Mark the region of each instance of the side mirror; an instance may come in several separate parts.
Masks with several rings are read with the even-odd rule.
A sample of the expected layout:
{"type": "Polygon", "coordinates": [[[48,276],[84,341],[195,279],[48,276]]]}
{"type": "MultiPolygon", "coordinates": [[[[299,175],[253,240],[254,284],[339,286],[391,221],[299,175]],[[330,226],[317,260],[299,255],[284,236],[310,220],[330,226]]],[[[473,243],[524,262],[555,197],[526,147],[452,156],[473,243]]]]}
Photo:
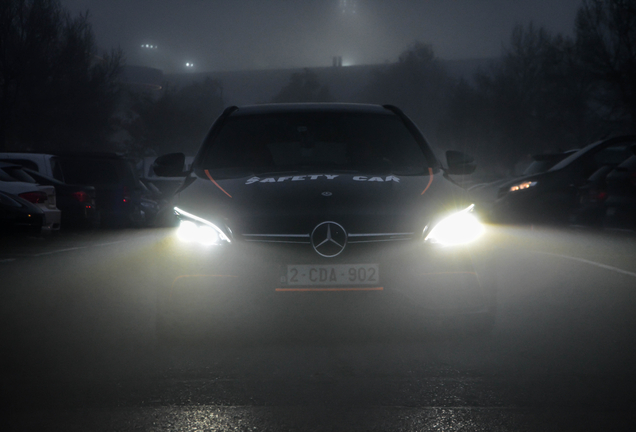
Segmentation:
{"type": "Polygon", "coordinates": [[[187,174],[184,170],[185,164],[185,154],[181,153],[169,153],[156,158],[152,165],[152,169],[157,176],[166,177],[183,177],[187,174]]]}
{"type": "Polygon", "coordinates": [[[473,157],[462,152],[451,150],[447,150],[446,153],[447,164],[448,166],[447,173],[460,175],[465,174],[470,174],[474,172],[476,168],[473,157]]]}

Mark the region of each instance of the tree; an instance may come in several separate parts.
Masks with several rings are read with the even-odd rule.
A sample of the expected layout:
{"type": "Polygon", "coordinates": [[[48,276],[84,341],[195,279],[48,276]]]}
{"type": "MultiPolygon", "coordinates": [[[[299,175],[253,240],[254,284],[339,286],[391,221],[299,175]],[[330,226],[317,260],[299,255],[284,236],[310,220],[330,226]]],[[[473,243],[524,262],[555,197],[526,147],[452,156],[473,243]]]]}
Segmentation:
{"type": "Polygon", "coordinates": [[[527,27],[517,26],[512,32],[510,44],[499,62],[495,63],[489,71],[478,73],[475,78],[476,88],[480,102],[474,115],[487,125],[488,154],[497,155],[501,164],[511,169],[520,158],[528,154],[569,148],[587,143],[595,131],[595,122],[588,103],[591,85],[578,64],[573,41],[560,35],[553,36],[543,28],[537,28],[531,23],[527,27]]]}
{"type": "Polygon", "coordinates": [[[274,103],[318,102],[329,102],[333,101],[328,88],[320,83],[315,73],[306,68],[301,72],[293,73],[290,77],[288,84],[280,90],[278,94],[273,99],[274,103]]]}
{"type": "Polygon", "coordinates": [[[149,95],[141,93],[133,94],[131,108],[132,114],[132,120],[125,126],[132,138],[138,154],[143,154],[146,150],[160,154],[178,151],[194,155],[214,120],[223,110],[222,86],[218,81],[207,78],[201,82],[195,82],[181,88],[169,85],[164,86],[164,91],[160,98],[156,100],[149,95]]]}
{"type": "Polygon", "coordinates": [[[480,158],[478,166],[484,169],[484,165],[496,158],[498,152],[493,148],[494,134],[492,114],[488,100],[485,94],[462,78],[453,88],[450,95],[447,109],[444,116],[440,121],[438,132],[440,141],[444,143],[445,148],[462,151],[480,158]]]}
{"type": "Polygon", "coordinates": [[[416,42],[407,49],[400,55],[397,63],[391,64],[377,71],[361,95],[361,99],[365,102],[383,104],[393,104],[404,110],[414,121],[428,132],[435,132],[442,113],[446,109],[447,96],[452,84],[451,79],[436,57],[431,45],[416,42]]]}
{"type": "Polygon", "coordinates": [[[585,0],[578,11],[576,19],[576,43],[579,57],[582,64],[596,81],[595,98],[600,107],[604,108],[606,118],[616,124],[617,127],[629,130],[636,131],[636,0],[585,0]]]}
{"type": "Polygon", "coordinates": [[[117,99],[116,78],[123,60],[122,52],[118,49],[98,57],[87,13],[73,18],[61,6],[58,0],[4,0],[0,4],[0,149],[56,150],[89,149],[105,145],[110,129],[109,121],[116,107],[117,99]]]}

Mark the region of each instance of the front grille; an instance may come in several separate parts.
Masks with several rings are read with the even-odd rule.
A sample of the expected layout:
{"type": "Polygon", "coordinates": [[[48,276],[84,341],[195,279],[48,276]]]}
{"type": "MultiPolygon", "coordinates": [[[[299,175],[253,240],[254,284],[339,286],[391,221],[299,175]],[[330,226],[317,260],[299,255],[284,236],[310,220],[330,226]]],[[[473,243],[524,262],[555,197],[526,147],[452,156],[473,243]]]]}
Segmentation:
{"type": "MultiPolygon", "coordinates": [[[[364,243],[387,242],[407,241],[413,239],[415,233],[349,233],[347,236],[347,243],[364,243]]],[[[250,242],[277,243],[306,244],[311,244],[310,234],[243,234],[244,241],[250,242]]]]}
{"type": "Polygon", "coordinates": [[[348,243],[365,243],[384,242],[405,241],[413,239],[414,233],[374,233],[358,234],[352,233],[348,235],[348,243]]]}
{"type": "Polygon", "coordinates": [[[310,234],[243,234],[244,240],[250,242],[277,243],[306,244],[310,244],[310,234]]]}
{"type": "Polygon", "coordinates": [[[307,239],[304,243],[297,241],[247,241],[235,243],[237,255],[251,262],[255,262],[266,266],[291,263],[298,264],[312,264],[343,263],[347,264],[356,263],[372,263],[402,261],[421,253],[421,242],[413,240],[409,241],[402,240],[362,242],[356,243],[348,242],[341,254],[330,258],[324,257],[318,254],[307,239]]]}

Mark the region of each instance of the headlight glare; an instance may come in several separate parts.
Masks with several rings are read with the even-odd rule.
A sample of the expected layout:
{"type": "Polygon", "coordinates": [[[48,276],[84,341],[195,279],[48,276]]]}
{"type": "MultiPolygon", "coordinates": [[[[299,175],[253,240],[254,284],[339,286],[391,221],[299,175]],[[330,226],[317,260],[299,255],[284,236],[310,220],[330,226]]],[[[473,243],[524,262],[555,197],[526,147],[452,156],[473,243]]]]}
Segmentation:
{"type": "Polygon", "coordinates": [[[424,241],[445,246],[452,246],[470,243],[478,238],[483,234],[484,228],[476,216],[471,212],[474,208],[474,203],[467,208],[451,215],[438,222],[426,237],[424,241]]]}
{"type": "Polygon", "coordinates": [[[200,235],[199,242],[206,245],[213,245],[219,243],[219,236],[216,231],[212,228],[208,226],[203,225],[198,230],[200,235]]]}
{"type": "Polygon", "coordinates": [[[186,242],[195,242],[206,246],[217,245],[224,243],[230,243],[231,241],[223,231],[217,226],[211,222],[175,207],[174,211],[180,219],[180,223],[176,233],[178,238],[186,242]]]}
{"type": "Polygon", "coordinates": [[[196,241],[197,239],[198,228],[196,224],[190,221],[182,220],[177,231],[177,235],[181,240],[186,241],[196,241]]]}

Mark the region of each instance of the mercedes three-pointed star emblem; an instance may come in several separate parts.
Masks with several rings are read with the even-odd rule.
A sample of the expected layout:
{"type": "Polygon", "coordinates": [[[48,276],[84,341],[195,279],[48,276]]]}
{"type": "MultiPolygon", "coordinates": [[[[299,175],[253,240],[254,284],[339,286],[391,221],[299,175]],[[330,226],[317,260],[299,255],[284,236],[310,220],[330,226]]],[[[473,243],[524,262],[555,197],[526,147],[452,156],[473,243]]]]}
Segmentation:
{"type": "Polygon", "coordinates": [[[334,257],[340,254],[345,248],[347,241],[347,234],[345,230],[342,226],[335,222],[327,221],[317,225],[312,232],[311,237],[311,242],[314,249],[321,256],[328,258],[334,257]]]}

